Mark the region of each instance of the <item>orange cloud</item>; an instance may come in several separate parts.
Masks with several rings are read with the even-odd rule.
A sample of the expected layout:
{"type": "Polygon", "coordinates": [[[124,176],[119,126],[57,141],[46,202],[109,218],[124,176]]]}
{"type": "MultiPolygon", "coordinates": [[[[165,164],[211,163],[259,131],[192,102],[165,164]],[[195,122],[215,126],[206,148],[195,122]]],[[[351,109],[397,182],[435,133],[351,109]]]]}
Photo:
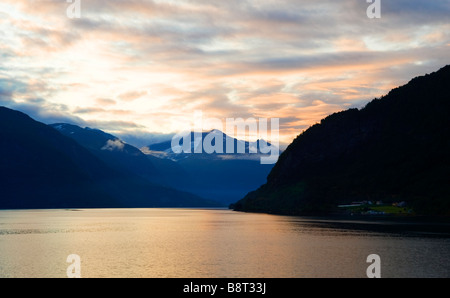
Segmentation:
{"type": "Polygon", "coordinates": [[[280,118],[282,140],[288,142],[306,128],[331,113],[350,107],[359,106],[418,75],[439,69],[450,60],[450,30],[447,19],[450,12],[437,1],[424,3],[420,8],[411,5],[401,10],[395,1],[384,4],[384,17],[375,23],[365,17],[366,3],[351,0],[333,1],[280,0],[254,1],[187,1],[97,0],[83,1],[81,19],[69,19],[66,15],[67,3],[63,1],[45,1],[5,0],[0,4],[0,30],[5,33],[0,37],[0,91],[2,103],[6,95],[23,104],[33,105],[44,119],[47,114],[38,109],[38,104],[56,110],[50,119],[72,112],[78,120],[120,131],[146,130],[167,133],[183,130],[191,120],[195,110],[202,110],[205,117],[280,118]],[[31,98],[44,100],[39,103],[30,101],[31,98]]]}

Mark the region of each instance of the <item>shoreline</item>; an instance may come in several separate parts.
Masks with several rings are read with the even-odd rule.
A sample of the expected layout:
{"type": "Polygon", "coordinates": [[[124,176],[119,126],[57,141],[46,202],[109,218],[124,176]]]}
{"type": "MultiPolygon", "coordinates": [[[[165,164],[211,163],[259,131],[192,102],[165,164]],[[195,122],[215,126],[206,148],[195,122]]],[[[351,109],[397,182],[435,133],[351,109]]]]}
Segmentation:
{"type": "Polygon", "coordinates": [[[325,214],[296,214],[282,213],[263,211],[255,211],[235,210],[230,208],[229,210],[236,212],[249,213],[256,213],[272,215],[295,217],[307,219],[318,220],[339,220],[356,221],[379,222],[411,223],[411,224],[415,223],[440,224],[450,224],[450,216],[416,215],[391,215],[387,214],[383,215],[370,215],[352,214],[354,215],[346,214],[333,213],[325,214]]]}

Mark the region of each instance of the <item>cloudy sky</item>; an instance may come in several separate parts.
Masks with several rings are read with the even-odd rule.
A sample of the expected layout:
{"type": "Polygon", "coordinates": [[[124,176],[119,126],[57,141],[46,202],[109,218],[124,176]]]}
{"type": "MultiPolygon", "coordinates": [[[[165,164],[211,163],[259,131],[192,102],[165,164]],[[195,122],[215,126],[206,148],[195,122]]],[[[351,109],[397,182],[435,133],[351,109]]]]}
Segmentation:
{"type": "Polygon", "coordinates": [[[369,19],[366,13],[369,3],[364,0],[135,0],[81,0],[81,18],[68,18],[67,11],[71,4],[64,0],[0,0],[0,105],[20,110],[45,123],[66,122],[103,129],[114,134],[175,133],[190,127],[195,111],[202,111],[204,118],[280,118],[280,140],[289,143],[296,135],[328,114],[351,107],[361,107],[371,99],[384,95],[392,88],[406,83],[413,77],[435,71],[450,63],[450,0],[381,0],[381,19],[369,19]]]}

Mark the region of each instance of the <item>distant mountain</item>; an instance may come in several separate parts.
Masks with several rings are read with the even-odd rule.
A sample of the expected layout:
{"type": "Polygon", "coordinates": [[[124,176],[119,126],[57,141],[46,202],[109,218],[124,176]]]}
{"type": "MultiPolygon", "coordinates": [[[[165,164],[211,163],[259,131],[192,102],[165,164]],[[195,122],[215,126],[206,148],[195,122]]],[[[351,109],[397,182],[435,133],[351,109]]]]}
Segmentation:
{"type": "Polygon", "coordinates": [[[174,149],[182,149],[185,145],[182,138],[179,143],[179,146],[172,147],[172,140],[167,141],[150,145],[144,148],[144,151],[151,155],[157,156],[161,158],[176,160],[181,160],[187,158],[200,158],[200,157],[209,159],[227,159],[234,158],[259,160],[261,156],[266,155],[260,151],[262,146],[273,146],[273,145],[263,140],[258,140],[254,142],[244,141],[231,137],[219,130],[214,129],[206,132],[189,132],[184,135],[191,142],[186,146],[190,149],[190,153],[183,152],[179,153],[174,151],[174,149]],[[215,152],[208,152],[205,149],[205,144],[211,144],[215,152]],[[216,140],[221,140],[221,144],[216,144],[216,140]],[[231,145],[228,149],[229,143],[231,145]]]}
{"type": "Polygon", "coordinates": [[[64,137],[54,130],[43,124],[33,120],[23,113],[0,107],[0,208],[44,208],[77,206],[96,207],[109,205],[116,206],[120,204],[116,199],[108,194],[99,184],[93,182],[114,179],[114,175],[104,164],[75,142],[64,137]]]}
{"type": "MultiPolygon", "coordinates": [[[[28,116],[20,112],[0,107],[0,208],[4,209],[29,208],[78,208],[111,207],[183,207],[218,206],[213,202],[204,200],[195,195],[150,183],[138,176],[116,170],[108,165],[74,140],[63,135],[55,129],[32,119],[28,116]]],[[[103,147],[105,151],[122,146],[118,143],[110,143],[103,147]]]]}
{"type": "Polygon", "coordinates": [[[94,155],[106,164],[117,171],[131,175],[138,176],[153,183],[163,185],[168,187],[183,188],[191,184],[188,174],[175,162],[169,159],[163,159],[150,155],[146,155],[139,149],[131,145],[127,144],[117,137],[97,129],[93,129],[88,127],[84,128],[74,125],[63,123],[57,123],[49,125],[64,135],[75,140],[79,144],[86,148],[94,155]]]}
{"type": "Polygon", "coordinates": [[[265,179],[274,165],[269,165],[261,164],[259,160],[254,160],[234,158],[222,159],[206,156],[194,156],[180,160],[177,163],[188,175],[190,179],[188,183],[178,188],[198,195],[207,198],[213,198],[227,205],[234,202],[253,189],[258,188],[268,180],[265,179]]]}
{"type": "Polygon", "coordinates": [[[97,129],[84,128],[74,125],[62,123],[58,123],[49,125],[64,135],[75,140],[78,143],[84,147],[109,166],[117,170],[130,174],[135,174],[153,180],[158,179],[158,171],[149,158],[138,149],[126,143],[114,136],[97,129]]]}
{"type": "Polygon", "coordinates": [[[337,205],[362,200],[382,200],[386,202],[405,201],[419,214],[450,215],[450,66],[446,66],[437,72],[411,80],[407,85],[395,89],[382,98],[373,100],[362,109],[352,109],[330,115],[298,136],[280,157],[267,179],[267,183],[232,206],[235,210],[284,214],[320,214],[334,212],[337,205]]]}
{"type": "MultiPolygon", "coordinates": [[[[217,201],[226,206],[242,197],[250,190],[260,186],[265,182],[267,176],[273,165],[261,165],[259,160],[260,154],[214,154],[181,154],[183,158],[171,151],[171,142],[160,143],[155,148],[166,151],[158,152],[154,151],[146,155],[140,150],[124,142],[115,136],[96,129],[84,128],[74,125],[62,123],[49,125],[66,136],[73,139],[114,170],[131,175],[135,175],[151,182],[157,184],[191,193],[204,198],[217,201]]],[[[221,134],[225,141],[230,138],[236,146],[239,141],[248,152],[251,146],[258,146],[259,142],[252,143],[240,141],[221,134]]],[[[208,133],[202,133],[202,138],[205,138],[208,133]]],[[[222,133],[217,130],[211,133],[222,133]]],[[[149,153],[148,148],[145,152],[149,153]]]]}
{"type": "MultiPolygon", "coordinates": [[[[273,166],[260,163],[260,158],[265,155],[260,153],[260,148],[262,141],[249,142],[236,139],[229,136],[218,130],[214,130],[206,132],[198,133],[190,132],[191,143],[188,145],[191,149],[191,153],[175,153],[172,149],[172,142],[168,141],[148,146],[142,150],[149,156],[157,157],[160,162],[163,160],[170,161],[174,161],[178,171],[187,175],[178,175],[167,185],[193,193],[206,198],[213,198],[227,205],[234,202],[242,197],[251,190],[259,187],[266,182],[266,178],[273,166]],[[201,141],[203,143],[208,135],[222,139],[223,144],[222,149],[222,153],[207,153],[198,147],[201,141]],[[228,140],[233,146],[233,153],[226,153],[226,143],[228,140]],[[243,153],[238,153],[238,149],[243,148],[243,153]]],[[[267,143],[268,147],[273,144],[267,143]]],[[[212,141],[213,147],[216,143],[212,141]]],[[[168,172],[167,176],[172,175],[168,172]]]]}

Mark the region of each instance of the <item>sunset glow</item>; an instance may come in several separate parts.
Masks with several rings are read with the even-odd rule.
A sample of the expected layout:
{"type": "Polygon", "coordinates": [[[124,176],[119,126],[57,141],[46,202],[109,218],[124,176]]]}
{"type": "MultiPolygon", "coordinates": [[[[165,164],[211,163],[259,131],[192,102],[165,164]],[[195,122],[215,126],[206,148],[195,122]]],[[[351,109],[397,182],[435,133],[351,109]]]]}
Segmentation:
{"type": "Polygon", "coordinates": [[[366,14],[367,1],[239,0],[234,1],[144,0],[81,0],[81,18],[69,18],[66,13],[69,3],[63,0],[2,0],[0,8],[0,105],[20,110],[45,123],[66,122],[99,128],[115,134],[174,133],[184,130],[191,122],[195,111],[201,110],[206,118],[280,118],[280,134],[282,142],[288,143],[298,134],[328,114],[352,107],[362,107],[371,99],[382,96],[392,88],[405,83],[412,77],[436,70],[450,62],[450,5],[448,1],[383,1],[381,19],[369,19],[366,14]]]}

